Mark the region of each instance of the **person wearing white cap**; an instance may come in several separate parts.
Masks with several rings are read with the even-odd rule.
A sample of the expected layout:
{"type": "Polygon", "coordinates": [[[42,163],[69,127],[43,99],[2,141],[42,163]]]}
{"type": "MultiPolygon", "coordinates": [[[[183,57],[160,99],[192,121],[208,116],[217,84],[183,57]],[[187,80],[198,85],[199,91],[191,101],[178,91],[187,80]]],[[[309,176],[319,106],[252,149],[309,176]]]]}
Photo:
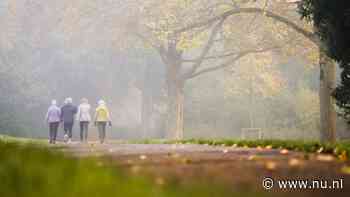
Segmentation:
{"type": "Polygon", "coordinates": [[[109,111],[105,103],[105,101],[101,100],[98,101],[98,107],[96,108],[95,117],[94,115],[95,126],[97,126],[99,134],[99,139],[101,144],[103,144],[105,140],[106,132],[106,127],[108,122],[109,126],[112,126],[110,115],[109,111]]]}
{"type": "Polygon", "coordinates": [[[49,125],[49,142],[50,144],[54,144],[56,143],[57,131],[59,126],[61,114],[61,110],[60,109],[57,105],[57,101],[56,100],[52,100],[51,105],[48,109],[48,110],[46,114],[46,121],[49,125]]]}
{"type": "Polygon", "coordinates": [[[89,124],[91,120],[90,111],[90,104],[88,103],[88,99],[84,98],[82,100],[81,98],[81,103],[78,108],[77,118],[77,122],[78,120],[80,124],[80,138],[81,142],[87,142],[89,124]]]}

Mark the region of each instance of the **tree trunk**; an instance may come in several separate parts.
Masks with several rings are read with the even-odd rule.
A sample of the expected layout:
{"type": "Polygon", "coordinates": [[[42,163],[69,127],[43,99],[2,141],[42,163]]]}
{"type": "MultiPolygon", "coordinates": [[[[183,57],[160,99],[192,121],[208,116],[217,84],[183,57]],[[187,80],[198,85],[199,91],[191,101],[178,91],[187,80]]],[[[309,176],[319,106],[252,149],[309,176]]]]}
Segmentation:
{"type": "Polygon", "coordinates": [[[332,96],[332,92],[335,88],[336,72],[335,64],[332,59],[327,56],[327,55],[322,48],[320,51],[320,88],[319,92],[320,102],[320,137],[322,142],[336,142],[336,113],[334,107],[334,99],[332,96]]]}
{"type": "Polygon", "coordinates": [[[168,102],[167,133],[167,137],[171,139],[182,139],[183,137],[184,125],[184,99],[183,86],[179,84],[173,84],[169,86],[168,87],[168,102]]]}

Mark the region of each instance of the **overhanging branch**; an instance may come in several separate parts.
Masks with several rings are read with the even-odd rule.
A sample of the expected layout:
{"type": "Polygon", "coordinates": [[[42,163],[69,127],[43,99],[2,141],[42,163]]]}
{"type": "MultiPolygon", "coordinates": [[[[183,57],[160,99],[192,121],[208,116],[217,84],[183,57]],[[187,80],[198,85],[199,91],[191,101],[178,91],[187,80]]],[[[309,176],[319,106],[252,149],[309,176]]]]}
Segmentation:
{"type": "Polygon", "coordinates": [[[199,23],[194,23],[185,27],[175,30],[175,33],[179,33],[188,31],[197,28],[211,24],[222,19],[236,14],[247,13],[247,14],[252,13],[260,13],[264,14],[264,16],[271,18],[280,22],[292,28],[297,32],[301,34],[313,42],[317,45],[319,45],[319,41],[317,37],[314,33],[306,31],[306,30],[300,27],[295,23],[291,21],[287,18],[267,10],[259,8],[238,8],[223,13],[223,14],[217,16],[204,21],[198,22],[199,23]]]}
{"type": "Polygon", "coordinates": [[[232,65],[232,63],[247,55],[255,53],[264,53],[264,52],[278,48],[280,47],[271,47],[269,48],[262,49],[256,50],[247,50],[242,52],[236,53],[236,56],[232,58],[231,58],[222,64],[212,67],[211,67],[198,71],[187,78],[188,79],[192,79],[198,76],[206,73],[211,72],[222,69],[226,67],[228,67],[232,65]]]}

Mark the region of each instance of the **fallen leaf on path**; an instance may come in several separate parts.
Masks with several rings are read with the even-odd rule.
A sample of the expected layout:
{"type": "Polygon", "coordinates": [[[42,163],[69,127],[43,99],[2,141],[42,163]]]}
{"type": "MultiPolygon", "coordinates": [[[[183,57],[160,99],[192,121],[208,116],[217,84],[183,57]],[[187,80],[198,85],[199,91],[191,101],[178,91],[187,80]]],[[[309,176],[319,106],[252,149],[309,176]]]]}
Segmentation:
{"type": "Polygon", "coordinates": [[[256,149],[260,151],[264,149],[260,146],[257,146],[256,149]]]}
{"type": "Polygon", "coordinates": [[[289,153],[289,150],[285,149],[283,149],[280,151],[280,155],[281,154],[285,155],[289,153]]]}
{"type": "Polygon", "coordinates": [[[191,162],[191,160],[187,158],[183,158],[182,160],[181,158],[181,163],[186,164],[192,163],[191,162]]]}
{"type": "Polygon", "coordinates": [[[334,161],[335,158],[331,155],[327,155],[319,154],[321,155],[317,155],[316,160],[327,162],[329,162],[334,161]]]}
{"type": "Polygon", "coordinates": [[[293,158],[289,160],[288,163],[289,166],[294,167],[302,165],[302,161],[298,159],[294,158],[293,158]]]}
{"type": "Polygon", "coordinates": [[[271,170],[275,170],[277,167],[277,163],[272,161],[268,161],[267,163],[266,161],[265,167],[266,169],[271,170]]]}
{"type": "Polygon", "coordinates": [[[255,155],[250,155],[248,158],[248,160],[256,160],[257,158],[257,156],[255,155]]]}
{"type": "Polygon", "coordinates": [[[164,185],[165,183],[164,178],[160,177],[158,177],[155,179],[155,183],[158,185],[164,185]]]}
{"type": "Polygon", "coordinates": [[[322,153],[324,149],[322,146],[321,148],[317,150],[317,153],[322,153]]]}
{"type": "Polygon", "coordinates": [[[141,167],[137,165],[133,166],[132,165],[131,169],[130,169],[133,174],[137,174],[141,171],[141,167]]]}
{"type": "Polygon", "coordinates": [[[350,166],[344,166],[341,170],[342,173],[350,175],[350,166]]]}
{"type": "Polygon", "coordinates": [[[142,160],[146,160],[147,158],[147,156],[145,155],[140,155],[140,159],[142,160]]]}
{"type": "Polygon", "coordinates": [[[266,148],[264,149],[272,149],[272,145],[268,145],[264,147],[266,148]]]}
{"type": "Polygon", "coordinates": [[[342,152],[338,157],[340,160],[344,162],[348,160],[347,152],[345,150],[343,151],[342,152]]]}
{"type": "Polygon", "coordinates": [[[229,150],[225,149],[223,151],[224,154],[228,153],[228,151],[229,150]]]}
{"type": "Polygon", "coordinates": [[[177,147],[176,143],[175,145],[174,143],[172,146],[171,144],[171,149],[176,149],[177,147]]]}
{"type": "Polygon", "coordinates": [[[170,153],[169,156],[173,158],[179,158],[181,156],[177,153],[170,153]]]}
{"type": "Polygon", "coordinates": [[[232,146],[233,148],[237,148],[239,146],[237,144],[233,144],[232,146]]]}

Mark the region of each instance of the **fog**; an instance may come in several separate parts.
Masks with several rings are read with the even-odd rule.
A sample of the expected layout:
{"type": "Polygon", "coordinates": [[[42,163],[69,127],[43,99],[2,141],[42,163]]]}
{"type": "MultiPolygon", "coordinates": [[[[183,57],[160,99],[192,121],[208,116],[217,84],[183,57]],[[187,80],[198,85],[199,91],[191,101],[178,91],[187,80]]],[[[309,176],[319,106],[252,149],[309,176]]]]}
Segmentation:
{"type": "MultiPolygon", "coordinates": [[[[235,1],[218,1],[198,0],[185,3],[181,1],[156,1],[96,0],[92,1],[20,0],[0,0],[0,133],[9,135],[31,137],[47,137],[47,125],[43,119],[52,99],[56,99],[61,107],[66,97],[72,97],[75,105],[80,103],[81,98],[87,98],[92,106],[92,115],[99,99],[104,99],[109,107],[113,124],[107,134],[110,139],[168,138],[172,104],[169,100],[177,95],[172,95],[169,74],[174,64],[168,62],[172,42],[163,40],[174,30],[214,16],[223,9],[215,3],[229,4],[235,1]],[[164,28],[165,36],[156,31],[160,28],[164,28]],[[168,53],[162,53],[163,47],[168,48],[168,53]],[[174,22],[170,19],[178,17],[174,22]],[[167,21],[166,27],[162,24],[167,21]]],[[[177,124],[175,130],[183,129],[183,138],[198,137],[207,138],[242,137],[242,131],[249,129],[263,132],[263,138],[314,139],[319,137],[319,101],[318,97],[319,73],[317,62],[318,50],[305,38],[291,29],[260,15],[237,15],[228,19],[220,29],[215,32],[215,25],[208,25],[196,32],[186,32],[177,40],[176,51],[185,61],[178,69],[181,75],[186,76],[198,64],[197,57],[207,57],[208,61],[200,63],[199,69],[183,81],[180,92],[183,92],[183,124],[177,124]],[[264,52],[253,53],[236,60],[218,59],[218,54],[238,53],[250,49],[262,49],[274,47],[264,52]],[[205,55],[206,43],[210,43],[210,34],[217,33],[213,38],[215,44],[205,55]],[[222,64],[228,61],[232,64],[210,72],[205,71],[213,66],[222,64]]],[[[284,5],[279,1],[271,1],[267,8],[275,11],[279,6],[288,9],[287,18],[306,29],[311,27],[305,22],[301,21],[294,5],[284,5]]],[[[260,2],[238,1],[241,7],[248,6],[262,7],[260,2]]],[[[97,135],[95,127],[90,124],[91,138],[97,135]]],[[[74,125],[74,136],[78,137],[78,124],[74,125]]],[[[253,132],[249,137],[258,138],[257,132],[253,132]]]]}

